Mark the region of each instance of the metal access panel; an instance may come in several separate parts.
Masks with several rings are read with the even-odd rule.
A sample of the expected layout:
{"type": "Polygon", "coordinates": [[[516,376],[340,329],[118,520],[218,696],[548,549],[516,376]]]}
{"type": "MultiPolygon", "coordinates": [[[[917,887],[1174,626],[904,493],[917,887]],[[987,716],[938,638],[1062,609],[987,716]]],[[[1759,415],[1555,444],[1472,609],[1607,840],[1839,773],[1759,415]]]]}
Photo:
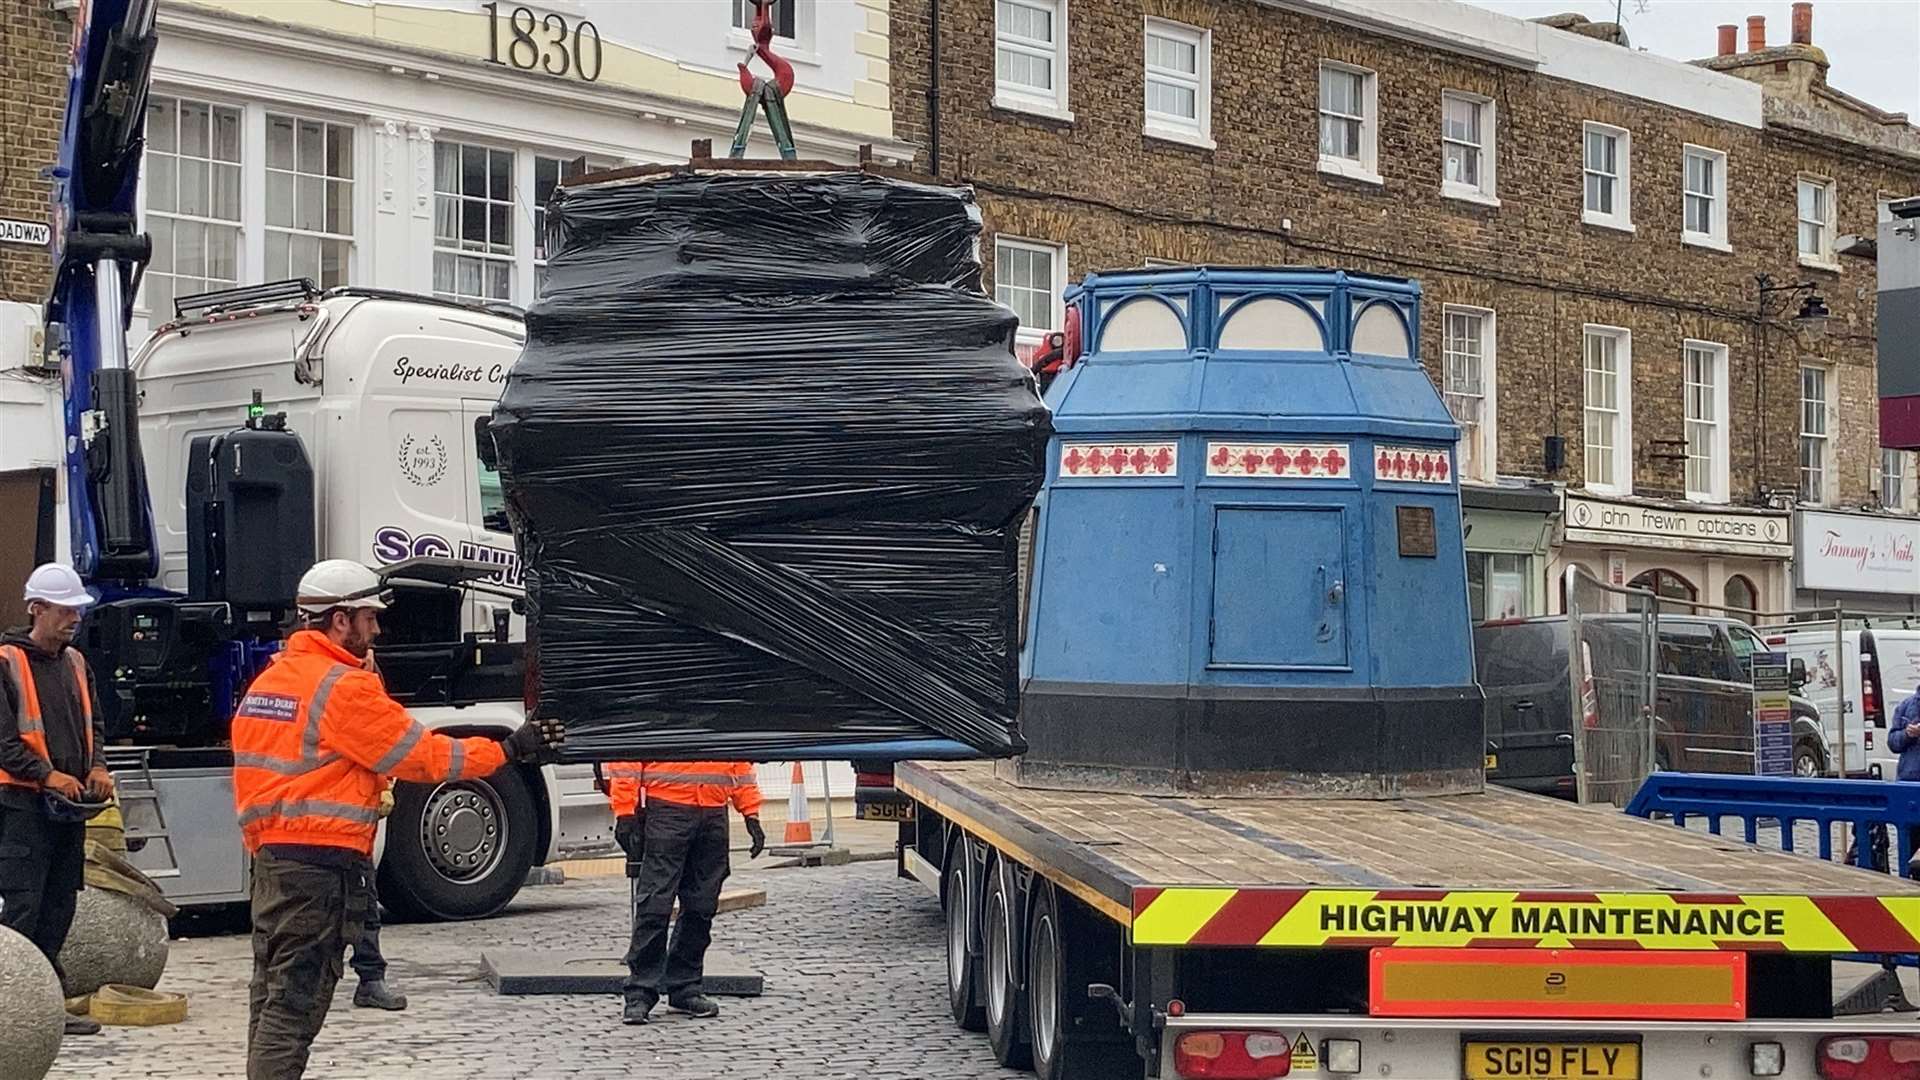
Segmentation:
{"type": "MultiPolygon", "coordinates": [[[[152,878],[169,901],[180,906],[247,901],[249,894],[249,863],[235,815],[231,765],[155,768],[152,775],[166,832],[175,848],[171,859],[165,844],[151,840],[142,851],[129,853],[129,862],[152,878]]],[[[126,808],[128,828],[151,830],[159,826],[148,803],[129,803],[126,808]]]]}
{"type": "Polygon", "coordinates": [[[1340,507],[1275,507],[1217,508],[1215,520],[1210,658],[1214,665],[1283,668],[1344,668],[1349,664],[1346,610],[1345,514],[1340,507]]]}

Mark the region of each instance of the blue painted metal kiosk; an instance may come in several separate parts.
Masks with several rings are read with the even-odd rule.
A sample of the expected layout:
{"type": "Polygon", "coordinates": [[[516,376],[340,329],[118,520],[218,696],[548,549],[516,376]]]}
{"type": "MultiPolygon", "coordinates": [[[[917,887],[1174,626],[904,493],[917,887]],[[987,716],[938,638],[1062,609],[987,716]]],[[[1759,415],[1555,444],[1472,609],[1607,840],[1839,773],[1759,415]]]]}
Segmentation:
{"type": "Polygon", "coordinates": [[[1199,268],[1090,275],[1070,293],[1086,348],[1047,392],[1057,431],[1038,513],[1022,661],[1024,732],[1031,750],[1012,767],[1027,786],[1138,791],[1389,797],[1479,790],[1485,739],[1472,665],[1459,497],[1452,455],[1458,431],[1418,361],[1419,285],[1412,281],[1325,270],[1199,268]]]}

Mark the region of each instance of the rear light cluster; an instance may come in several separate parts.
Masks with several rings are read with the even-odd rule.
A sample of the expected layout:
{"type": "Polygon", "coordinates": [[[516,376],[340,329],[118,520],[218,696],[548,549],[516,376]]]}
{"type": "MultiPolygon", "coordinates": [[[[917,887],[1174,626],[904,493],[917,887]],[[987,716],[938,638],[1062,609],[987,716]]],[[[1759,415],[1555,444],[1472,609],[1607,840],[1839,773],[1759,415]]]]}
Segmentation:
{"type": "Polygon", "coordinates": [[[1920,1080],[1920,1036],[1876,1036],[1830,1037],[1822,1040],[1817,1051],[1817,1069],[1823,1080],[1920,1080]]]}
{"type": "Polygon", "coordinates": [[[1291,1042],[1285,1034],[1265,1031],[1199,1030],[1182,1033],[1175,1042],[1175,1068],[1182,1078],[1213,1078],[1217,1080],[1270,1080],[1288,1076],[1291,1066],[1291,1042]]]}
{"type": "MultiPolygon", "coordinates": [[[[1882,727],[1886,726],[1886,720],[1875,687],[1876,678],[1875,663],[1871,657],[1863,657],[1861,661],[1862,700],[1864,718],[1871,724],[1882,727]]],[[[1867,735],[1870,749],[1871,728],[1867,728],[1867,735]]]]}

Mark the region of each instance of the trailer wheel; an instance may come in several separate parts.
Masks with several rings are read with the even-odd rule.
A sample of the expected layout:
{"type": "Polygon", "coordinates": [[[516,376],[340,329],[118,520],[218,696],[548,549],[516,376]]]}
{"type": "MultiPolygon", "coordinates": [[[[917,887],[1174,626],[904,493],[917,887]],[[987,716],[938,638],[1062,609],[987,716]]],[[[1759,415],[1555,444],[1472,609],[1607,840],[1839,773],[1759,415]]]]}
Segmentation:
{"type": "Polygon", "coordinates": [[[1145,1066],[1131,1043],[1087,1041],[1073,1036],[1074,1017],[1086,1007],[1091,951],[1081,929],[1072,922],[1076,915],[1050,882],[1039,881],[1033,893],[1028,942],[1027,993],[1033,1066],[1039,1080],[1118,1080],[1142,1077],[1145,1066]]]}
{"type": "Polygon", "coordinates": [[[996,858],[990,865],[983,909],[983,933],[984,955],[981,973],[985,984],[987,1034],[996,1060],[1005,1067],[1021,1069],[1032,1064],[1024,997],[1017,968],[1016,941],[1013,919],[1018,907],[1006,864],[996,858]]]}
{"type": "Polygon", "coordinates": [[[523,773],[517,768],[504,768],[485,778],[438,785],[407,783],[395,784],[395,809],[388,819],[386,848],[379,870],[378,886],[382,903],[403,918],[438,921],[484,918],[504,909],[525,883],[537,842],[537,803],[523,773]]]}
{"type": "Polygon", "coordinates": [[[948,859],[943,899],[946,920],[947,982],[950,1011],[956,1024],[965,1031],[982,1031],[986,1029],[985,1009],[979,1002],[978,984],[979,962],[969,952],[968,913],[971,897],[966,886],[967,853],[964,841],[958,841],[948,859]]]}

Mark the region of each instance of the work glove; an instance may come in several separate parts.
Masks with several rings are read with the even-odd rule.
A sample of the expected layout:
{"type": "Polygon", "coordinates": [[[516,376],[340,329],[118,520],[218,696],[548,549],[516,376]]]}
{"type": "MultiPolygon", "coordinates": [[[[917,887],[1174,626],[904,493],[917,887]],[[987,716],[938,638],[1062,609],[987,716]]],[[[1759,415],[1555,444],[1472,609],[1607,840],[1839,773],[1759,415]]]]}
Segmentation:
{"type": "Polygon", "coordinates": [[[549,717],[530,718],[501,741],[503,749],[510,760],[522,763],[549,760],[564,742],[565,730],[561,720],[549,717]]]}
{"type": "Polygon", "coordinates": [[[641,860],[644,848],[644,819],[640,815],[643,811],[617,818],[615,828],[615,840],[630,862],[641,860]]]}
{"type": "Polygon", "coordinates": [[[744,824],[751,840],[750,859],[759,857],[766,849],[766,835],[758,816],[749,815],[744,817],[744,824]]]}
{"type": "Polygon", "coordinates": [[[381,792],[376,810],[377,816],[383,819],[389,817],[395,808],[395,798],[391,786],[386,786],[381,792]]]}

